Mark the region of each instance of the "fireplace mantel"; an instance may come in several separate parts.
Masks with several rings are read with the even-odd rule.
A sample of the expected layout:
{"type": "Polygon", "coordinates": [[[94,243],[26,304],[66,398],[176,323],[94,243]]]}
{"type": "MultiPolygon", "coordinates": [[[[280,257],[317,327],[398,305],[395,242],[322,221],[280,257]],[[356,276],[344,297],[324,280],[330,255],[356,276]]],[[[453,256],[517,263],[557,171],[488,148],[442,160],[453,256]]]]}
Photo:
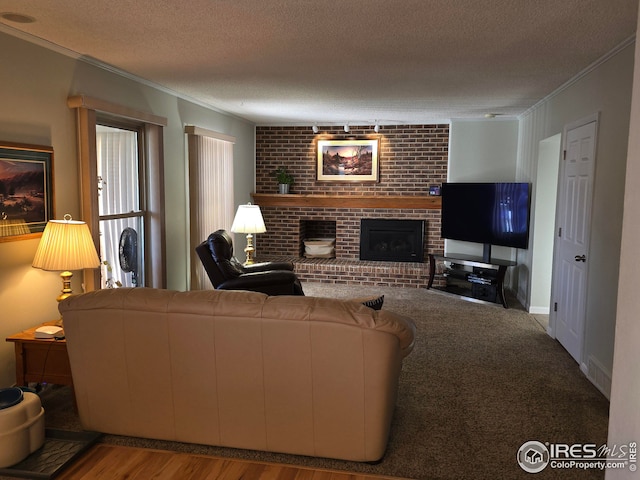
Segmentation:
{"type": "Polygon", "coordinates": [[[260,206],[267,207],[279,206],[284,207],[318,207],[341,208],[373,208],[396,209],[441,209],[441,196],[399,196],[349,195],[287,194],[264,194],[252,193],[253,202],[260,206]]]}

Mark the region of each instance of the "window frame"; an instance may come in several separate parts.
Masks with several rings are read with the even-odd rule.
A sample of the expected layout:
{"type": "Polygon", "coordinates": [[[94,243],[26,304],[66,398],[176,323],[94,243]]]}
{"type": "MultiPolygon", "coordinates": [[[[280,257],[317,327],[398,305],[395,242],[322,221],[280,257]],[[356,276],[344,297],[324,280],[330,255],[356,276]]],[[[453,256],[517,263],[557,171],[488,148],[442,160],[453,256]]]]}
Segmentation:
{"type": "MultiPolygon", "coordinates": [[[[107,116],[97,115],[97,126],[115,129],[121,132],[130,132],[136,136],[136,144],[137,166],[136,170],[138,186],[142,185],[143,188],[139,188],[137,198],[137,209],[126,212],[103,214],[98,213],[98,218],[99,222],[107,222],[111,220],[138,219],[142,224],[142,230],[138,236],[138,240],[144,248],[146,241],[145,231],[148,223],[147,220],[148,216],[145,189],[146,182],[144,180],[146,177],[145,173],[148,162],[144,155],[144,148],[145,141],[144,130],[139,122],[131,122],[118,119],[115,120],[107,116]]],[[[138,280],[142,279],[143,283],[138,283],[138,285],[145,285],[146,279],[146,260],[148,256],[147,249],[142,251],[142,259],[143,270],[138,272],[138,280]]],[[[105,236],[105,224],[100,230],[101,235],[105,236]]],[[[101,278],[100,281],[101,286],[105,284],[105,278],[101,278]]],[[[102,242],[101,242],[99,251],[102,256],[102,242]]],[[[105,181],[104,174],[97,178],[100,178],[105,181]]],[[[98,137],[100,134],[97,127],[96,132],[98,137]]],[[[101,261],[108,260],[101,256],[101,261]]],[[[112,268],[117,269],[117,266],[112,265],[112,268]]]]}
{"type": "MultiPolygon", "coordinates": [[[[78,137],[78,152],[80,168],[80,183],[82,214],[83,220],[88,224],[95,246],[99,249],[99,223],[96,131],[98,124],[120,123],[130,129],[134,126],[140,128],[141,140],[139,147],[141,153],[140,161],[144,163],[142,169],[144,177],[143,203],[146,208],[144,217],[145,227],[145,286],[156,288],[166,288],[165,218],[164,220],[163,128],[168,124],[166,118],[139,111],[83,95],[68,97],[67,105],[76,110],[78,137]]],[[[101,284],[100,269],[84,270],[85,291],[99,290],[101,284]]]]}

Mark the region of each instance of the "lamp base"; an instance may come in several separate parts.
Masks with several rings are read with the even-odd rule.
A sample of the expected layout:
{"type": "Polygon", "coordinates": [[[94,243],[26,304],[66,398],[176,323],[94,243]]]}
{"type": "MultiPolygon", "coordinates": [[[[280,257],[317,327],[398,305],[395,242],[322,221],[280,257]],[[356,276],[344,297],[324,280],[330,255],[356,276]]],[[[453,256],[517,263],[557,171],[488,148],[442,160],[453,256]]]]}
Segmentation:
{"type": "Polygon", "coordinates": [[[60,302],[73,294],[71,287],[71,279],[73,275],[71,271],[65,271],[60,274],[61,279],[62,277],[63,287],[61,293],[56,300],[60,302]]]}
{"type": "Polygon", "coordinates": [[[244,251],[246,255],[246,260],[243,265],[251,265],[255,263],[254,258],[255,248],[253,245],[253,235],[251,234],[247,234],[246,238],[247,240],[247,244],[244,250],[244,251]]]}

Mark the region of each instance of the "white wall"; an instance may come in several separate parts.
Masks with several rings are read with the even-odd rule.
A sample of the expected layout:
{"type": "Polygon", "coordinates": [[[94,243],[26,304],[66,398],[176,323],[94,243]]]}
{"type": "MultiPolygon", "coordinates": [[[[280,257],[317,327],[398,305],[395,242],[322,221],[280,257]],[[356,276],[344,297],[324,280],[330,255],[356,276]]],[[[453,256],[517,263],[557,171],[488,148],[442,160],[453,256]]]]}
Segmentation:
{"type": "MultiPolygon", "coordinates": [[[[640,48],[635,54],[635,67],[633,85],[633,98],[627,160],[622,239],[615,339],[614,368],[611,400],[608,445],[622,445],[631,442],[640,442],[640,410],[637,403],[640,398],[640,376],[637,371],[640,360],[640,323],[638,313],[640,309],[640,297],[637,286],[640,269],[640,257],[637,252],[640,244],[640,190],[636,182],[640,175],[640,48]]],[[[607,470],[606,480],[638,479],[638,473],[625,470],[607,470]]]]}
{"type": "MultiPolygon", "coordinates": [[[[191,124],[237,137],[234,149],[235,165],[234,183],[236,204],[248,201],[254,186],[255,137],[253,124],[179,98],[166,92],[6,34],[0,31],[0,63],[2,71],[0,78],[0,141],[54,146],[54,206],[56,218],[70,212],[74,218],[80,218],[80,200],[78,188],[78,167],[76,145],[76,125],[74,113],[65,103],[70,95],[84,94],[168,118],[168,125],[164,131],[167,268],[168,288],[184,290],[187,284],[189,255],[187,217],[188,209],[184,125],[191,124]]],[[[42,322],[58,317],[55,299],[62,286],[57,273],[33,269],[31,264],[39,240],[0,243],[0,339],[42,322]]],[[[0,387],[10,386],[15,380],[15,370],[13,344],[2,341],[0,345],[0,387]]],[[[81,291],[81,274],[75,273],[73,285],[74,291],[81,291]]]]}
{"type": "MultiPolygon", "coordinates": [[[[535,107],[521,118],[518,167],[520,178],[536,178],[539,141],[563,132],[564,125],[600,112],[599,122],[589,259],[584,354],[581,368],[586,369],[590,360],[601,366],[603,375],[611,375],[616,317],[616,307],[624,190],[634,58],[634,43],[629,43],[603,62],[535,107]]],[[[523,251],[523,255],[519,256],[519,262],[532,267],[531,251],[523,251]]]]}
{"type": "Polygon", "coordinates": [[[516,177],[516,166],[518,131],[518,121],[514,119],[472,120],[452,120],[450,130],[448,182],[477,182],[514,181],[516,177]]]}
{"type": "MultiPolygon", "coordinates": [[[[557,191],[561,149],[561,133],[540,141],[538,156],[537,172],[533,188],[532,205],[531,231],[532,239],[531,243],[532,263],[531,268],[530,291],[528,309],[530,313],[548,314],[550,302],[553,259],[553,253],[557,191]]],[[[525,296],[527,292],[522,292],[525,296]]]]}
{"type": "MultiPolygon", "coordinates": [[[[448,176],[448,182],[507,182],[516,181],[517,150],[518,134],[518,120],[492,119],[475,121],[463,120],[455,120],[451,121],[450,134],[448,176]]],[[[450,240],[445,240],[445,252],[467,254],[482,257],[483,245],[475,243],[450,240]]],[[[512,259],[514,254],[512,248],[492,246],[492,258],[501,259],[512,259]]]]}

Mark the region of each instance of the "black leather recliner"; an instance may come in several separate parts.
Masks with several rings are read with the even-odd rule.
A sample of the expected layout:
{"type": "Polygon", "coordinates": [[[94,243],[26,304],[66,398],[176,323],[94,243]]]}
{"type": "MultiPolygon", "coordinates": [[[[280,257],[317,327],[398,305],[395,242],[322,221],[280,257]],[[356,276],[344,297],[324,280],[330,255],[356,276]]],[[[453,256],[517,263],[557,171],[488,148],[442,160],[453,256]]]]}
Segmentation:
{"type": "Polygon", "coordinates": [[[270,262],[256,263],[252,265],[242,265],[233,255],[233,246],[231,236],[224,230],[218,230],[209,235],[208,239],[196,247],[196,251],[214,288],[232,290],[247,290],[260,292],[270,295],[304,295],[301,283],[293,271],[293,264],[289,262],[270,262]]]}

